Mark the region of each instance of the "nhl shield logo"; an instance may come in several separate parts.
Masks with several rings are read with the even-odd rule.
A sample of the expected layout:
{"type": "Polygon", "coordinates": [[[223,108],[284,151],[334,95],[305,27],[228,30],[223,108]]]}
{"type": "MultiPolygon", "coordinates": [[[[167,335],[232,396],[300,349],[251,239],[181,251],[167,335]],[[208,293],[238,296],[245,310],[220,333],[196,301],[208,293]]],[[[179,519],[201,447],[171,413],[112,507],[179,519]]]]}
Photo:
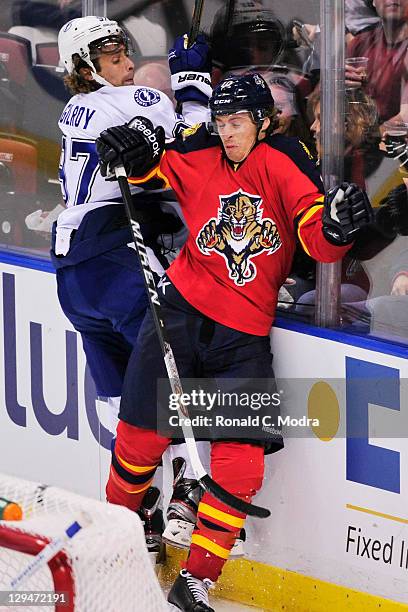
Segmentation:
{"type": "Polygon", "coordinates": [[[220,205],[217,218],[211,218],[202,226],[196,238],[197,247],[205,255],[210,256],[213,252],[224,257],[230,277],[238,287],[248,282],[253,281],[257,273],[257,268],[252,259],[265,251],[269,256],[281,247],[281,240],[275,222],[269,218],[263,218],[262,198],[239,190],[229,195],[219,195],[220,205]]]}

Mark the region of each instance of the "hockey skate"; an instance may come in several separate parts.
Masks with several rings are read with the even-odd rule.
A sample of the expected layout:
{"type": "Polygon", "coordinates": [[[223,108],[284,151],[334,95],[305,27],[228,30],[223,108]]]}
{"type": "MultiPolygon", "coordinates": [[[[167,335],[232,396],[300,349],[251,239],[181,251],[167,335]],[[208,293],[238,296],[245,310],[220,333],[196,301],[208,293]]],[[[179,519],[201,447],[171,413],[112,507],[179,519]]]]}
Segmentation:
{"type": "MultiPolygon", "coordinates": [[[[173,460],[173,472],[174,476],[173,487],[173,493],[167,511],[167,525],[162,536],[165,543],[177,548],[188,549],[190,545],[192,535],[196,522],[199,501],[202,497],[203,491],[197,480],[183,478],[185,472],[186,464],[183,458],[178,457],[173,460]]],[[[244,553],[245,530],[243,528],[238,537],[230,554],[230,558],[242,557],[244,553]]]]}
{"type": "Polygon", "coordinates": [[[196,578],[186,570],[182,569],[179,575],[173,585],[168,595],[168,602],[183,612],[216,612],[209,606],[208,591],[214,583],[209,579],[203,580],[196,578]]]}
{"type": "Polygon", "coordinates": [[[167,525],[163,533],[163,541],[166,543],[178,548],[189,548],[192,534],[196,521],[199,502],[203,492],[197,480],[191,479],[183,478],[187,464],[183,458],[177,457],[173,461],[173,493],[167,511],[167,525]]]}
{"type": "Polygon", "coordinates": [[[161,495],[159,489],[155,487],[150,487],[147,491],[144,497],[140,508],[138,514],[144,525],[146,545],[153,565],[164,562],[166,558],[166,551],[162,536],[164,527],[163,514],[162,510],[158,507],[161,495]]]}

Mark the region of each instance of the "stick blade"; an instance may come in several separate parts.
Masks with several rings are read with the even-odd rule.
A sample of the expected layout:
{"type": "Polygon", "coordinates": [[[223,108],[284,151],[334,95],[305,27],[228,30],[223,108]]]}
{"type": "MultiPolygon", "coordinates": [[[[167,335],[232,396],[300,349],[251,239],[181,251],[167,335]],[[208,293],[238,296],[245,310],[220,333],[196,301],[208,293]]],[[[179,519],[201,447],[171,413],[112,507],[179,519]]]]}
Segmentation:
{"type": "Polygon", "coordinates": [[[271,513],[268,509],[246,502],[234,496],[219,485],[207,474],[200,478],[199,482],[204,489],[222,502],[241,513],[260,518],[265,518],[269,517],[271,513]]]}

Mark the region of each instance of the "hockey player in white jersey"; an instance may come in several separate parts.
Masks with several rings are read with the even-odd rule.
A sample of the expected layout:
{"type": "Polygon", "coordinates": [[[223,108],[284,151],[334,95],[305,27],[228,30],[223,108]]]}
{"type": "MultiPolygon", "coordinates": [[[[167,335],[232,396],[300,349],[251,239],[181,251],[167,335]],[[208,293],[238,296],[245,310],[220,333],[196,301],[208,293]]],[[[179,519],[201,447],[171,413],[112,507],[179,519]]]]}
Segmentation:
{"type": "MultiPolygon", "coordinates": [[[[172,103],[166,95],[156,89],[133,85],[134,64],[129,57],[129,43],[124,32],[115,21],[100,17],[91,16],[71,20],[60,30],[58,41],[60,56],[68,73],[65,80],[73,95],[61,114],[59,125],[63,135],[59,175],[66,208],[54,223],[51,256],[56,269],[59,300],[63,311],[81,336],[87,359],[99,396],[107,399],[112,415],[111,430],[115,430],[125,369],[148,304],[135,250],[128,246],[132,240],[117,181],[107,181],[101,175],[94,141],[104,129],[129,121],[136,115],[150,119],[154,126],[164,126],[166,138],[174,138],[184,127],[207,119],[206,103],[211,92],[208,69],[210,62],[208,48],[203,38],[199,38],[191,48],[178,52],[183,46],[179,43],[173,56],[183,73],[198,74],[201,78],[186,80],[173,75],[178,103],[182,104],[183,115],[176,114],[172,103]]],[[[147,193],[135,186],[132,191],[142,218],[141,226],[152,261],[152,268],[159,273],[167,266],[164,245],[183,238],[184,226],[172,207],[165,203],[169,198],[160,192],[147,193]]],[[[160,511],[154,512],[158,501],[154,491],[149,490],[144,514],[149,550],[158,550],[162,520],[160,511]]],[[[191,506],[194,515],[198,501],[191,491],[198,484],[189,480],[185,502],[191,506]]],[[[173,454],[186,456],[185,450],[173,454]]]]}

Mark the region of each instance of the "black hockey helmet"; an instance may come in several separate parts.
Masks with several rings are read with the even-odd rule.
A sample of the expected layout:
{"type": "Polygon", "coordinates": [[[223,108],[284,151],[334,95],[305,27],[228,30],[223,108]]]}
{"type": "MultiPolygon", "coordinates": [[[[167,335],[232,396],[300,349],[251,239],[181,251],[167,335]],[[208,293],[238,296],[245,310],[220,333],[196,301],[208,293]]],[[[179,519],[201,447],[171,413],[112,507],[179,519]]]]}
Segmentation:
{"type": "Polygon", "coordinates": [[[274,106],[274,101],[270,90],[266,82],[260,74],[256,73],[252,73],[238,76],[232,76],[227,78],[222,81],[214,88],[213,93],[209,101],[209,107],[213,118],[220,115],[228,115],[243,112],[250,112],[255,123],[260,124],[266,117],[270,116],[274,106]]]}
{"type": "Polygon", "coordinates": [[[214,65],[223,69],[224,71],[241,67],[258,66],[268,67],[277,63],[285,48],[286,40],[286,34],[284,26],[275,16],[272,11],[264,9],[259,3],[248,1],[244,8],[235,10],[230,24],[226,23],[224,8],[220,9],[215,18],[211,31],[212,53],[214,65]]]}

